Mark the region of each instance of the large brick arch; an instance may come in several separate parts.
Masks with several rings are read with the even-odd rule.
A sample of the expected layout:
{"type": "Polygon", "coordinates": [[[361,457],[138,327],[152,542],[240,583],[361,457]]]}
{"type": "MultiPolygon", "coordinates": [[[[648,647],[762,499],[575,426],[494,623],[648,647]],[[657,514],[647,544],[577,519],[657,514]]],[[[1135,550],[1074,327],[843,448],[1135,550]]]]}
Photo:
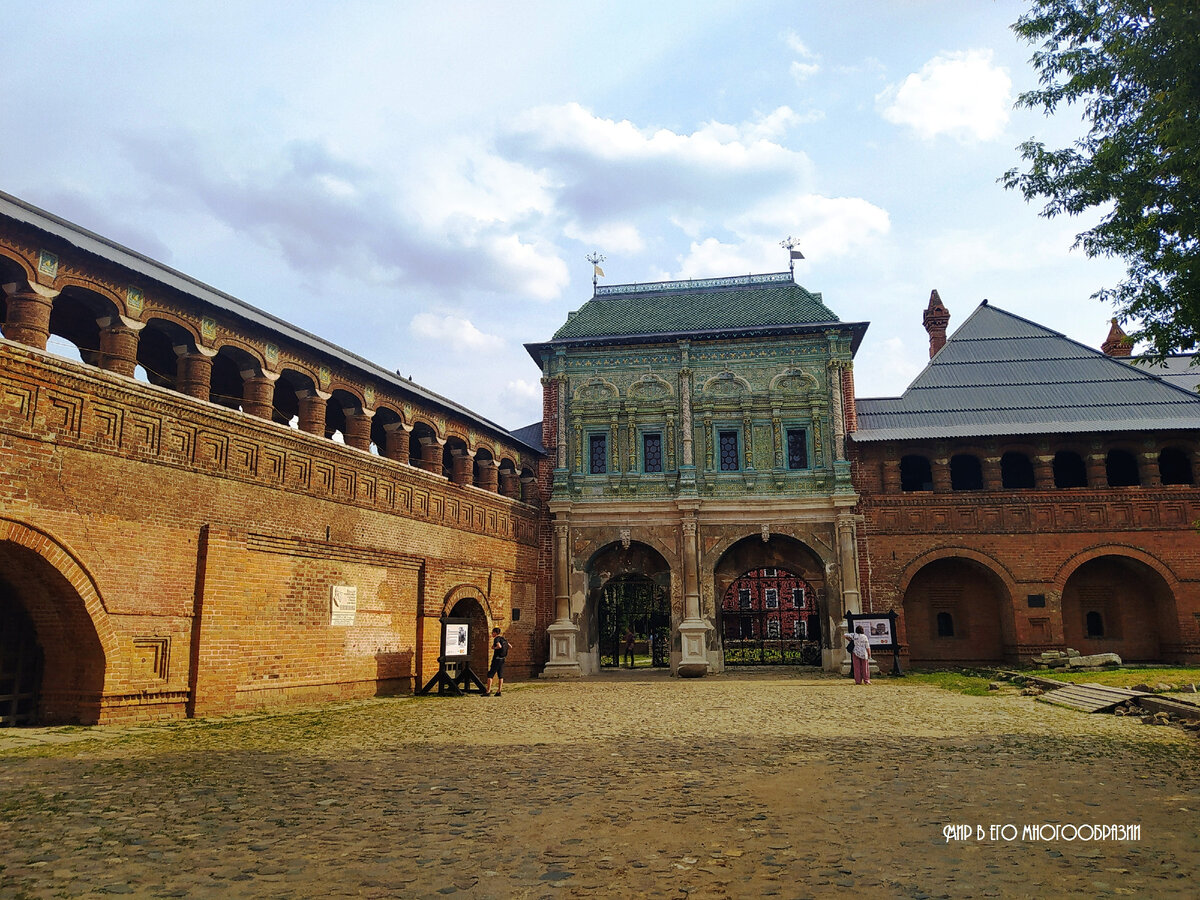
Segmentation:
{"type": "Polygon", "coordinates": [[[1074,554],[1061,564],[1053,577],[1052,582],[1060,593],[1064,588],[1069,578],[1084,564],[1098,558],[1111,556],[1128,558],[1147,566],[1162,577],[1173,594],[1178,592],[1180,581],[1170,567],[1158,557],[1139,547],[1127,544],[1106,543],[1094,545],[1074,554]]]}
{"type": "Polygon", "coordinates": [[[464,583],[456,586],[448,592],[443,603],[442,615],[468,618],[471,623],[469,638],[469,658],[472,669],[480,675],[488,670],[488,655],[490,647],[490,631],[495,619],[488,594],[482,587],[469,583],[464,583]]]}
{"type": "Polygon", "coordinates": [[[1015,654],[1016,626],[1013,599],[1017,592],[1015,581],[1005,567],[991,556],[971,549],[946,547],[930,551],[913,560],[903,572],[900,580],[902,601],[900,633],[902,643],[907,644],[910,660],[917,665],[950,665],[997,662],[1015,654]]]}
{"type": "Polygon", "coordinates": [[[10,518],[0,518],[0,577],[25,608],[36,629],[45,662],[40,717],[47,723],[70,722],[95,723],[99,718],[101,702],[108,673],[107,661],[118,657],[118,641],[95,582],[71,552],[46,533],[10,518]]]}

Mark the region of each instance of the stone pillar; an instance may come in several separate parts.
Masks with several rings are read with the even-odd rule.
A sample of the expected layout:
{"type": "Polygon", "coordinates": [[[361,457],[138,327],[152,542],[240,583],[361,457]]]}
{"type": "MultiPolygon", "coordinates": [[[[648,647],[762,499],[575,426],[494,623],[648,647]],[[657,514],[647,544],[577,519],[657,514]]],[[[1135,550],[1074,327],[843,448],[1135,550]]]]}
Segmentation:
{"type": "Polygon", "coordinates": [[[566,522],[555,522],[554,529],[553,584],[555,600],[555,621],[547,627],[550,644],[549,659],[540,677],[578,677],[582,674],[577,655],[578,628],[571,619],[569,586],[571,565],[568,540],[569,528],[566,522]]]}
{"type": "Polygon", "coordinates": [[[435,437],[423,437],[419,438],[421,453],[420,468],[437,475],[441,475],[443,470],[442,461],[444,441],[435,437]]]}
{"type": "Polygon", "coordinates": [[[405,464],[410,464],[410,441],[412,428],[399,422],[395,422],[384,426],[385,436],[385,446],[382,453],[388,459],[405,464]]]}
{"type": "Polygon", "coordinates": [[[476,484],[482,489],[495,493],[499,491],[499,464],[493,459],[488,459],[478,463],[478,478],[476,484]]]}
{"type": "Polygon", "coordinates": [[[211,380],[212,362],[217,352],[201,347],[194,349],[184,345],[174,347],[177,357],[176,380],[176,389],[181,393],[194,398],[209,401],[211,393],[211,380]]]}
{"type": "Polygon", "coordinates": [[[346,445],[369,453],[371,439],[371,422],[375,411],[362,410],[354,408],[344,408],[345,428],[343,435],[346,445]]]}
{"type": "Polygon", "coordinates": [[[38,284],[22,285],[11,283],[2,286],[7,298],[7,316],[3,328],[4,338],[41,350],[45,350],[50,332],[49,325],[53,302],[60,292],[46,288],[38,284]]]}
{"type": "Polygon", "coordinates": [[[700,579],[698,529],[693,510],[686,510],[681,526],[683,571],[684,617],[679,626],[681,652],[677,673],[682,677],[701,677],[708,674],[707,641],[709,626],[701,617],[699,583],[700,579]]]}
{"type": "Polygon", "coordinates": [[[565,373],[560,373],[556,378],[556,434],[557,440],[556,469],[567,469],[568,463],[567,419],[568,415],[566,394],[568,389],[568,380],[565,373]]]}
{"type": "Polygon", "coordinates": [[[318,391],[306,391],[298,394],[298,427],[302,431],[324,437],[326,430],[326,405],[329,395],[324,395],[318,391]]]}
{"type": "Polygon", "coordinates": [[[456,485],[465,486],[473,484],[475,451],[467,450],[452,450],[451,474],[450,479],[456,485]]]}
{"type": "Polygon", "coordinates": [[[856,523],[850,514],[839,515],[837,522],[837,549],[838,569],[841,580],[841,609],[829,608],[829,614],[833,647],[823,650],[823,667],[828,671],[841,671],[844,675],[850,672],[850,658],[845,649],[845,613],[862,613],[857,550],[856,523]]]}
{"type": "Polygon", "coordinates": [[[122,316],[98,319],[100,350],[97,363],[103,369],[129,377],[133,377],[137,364],[137,354],[139,333],[145,324],[122,316]]]}
{"type": "Polygon", "coordinates": [[[841,373],[841,364],[835,360],[831,360],[828,367],[828,377],[830,388],[831,410],[833,434],[833,457],[835,461],[845,461],[845,439],[846,435],[841,373]]]}
{"type": "Polygon", "coordinates": [[[689,358],[688,348],[686,344],[682,346],[683,365],[679,372],[680,420],[680,424],[682,443],[682,467],[691,468],[695,467],[693,415],[691,397],[691,371],[688,364],[689,358]]]}
{"type": "Polygon", "coordinates": [[[242,411],[246,413],[262,419],[271,420],[273,411],[274,389],[275,380],[278,376],[273,377],[269,374],[253,369],[241,371],[243,381],[242,394],[242,411]]]}

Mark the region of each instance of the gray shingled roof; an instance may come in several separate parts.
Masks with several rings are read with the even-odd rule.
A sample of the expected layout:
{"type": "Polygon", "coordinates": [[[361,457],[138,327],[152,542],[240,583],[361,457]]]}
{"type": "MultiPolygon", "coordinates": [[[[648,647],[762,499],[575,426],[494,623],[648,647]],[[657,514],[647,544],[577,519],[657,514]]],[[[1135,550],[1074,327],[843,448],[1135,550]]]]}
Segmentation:
{"type": "Polygon", "coordinates": [[[1139,370],[1159,377],[1165,382],[1193,392],[1200,390],[1200,365],[1194,364],[1196,357],[1193,353],[1170,356],[1159,362],[1152,361],[1144,357],[1129,357],[1122,361],[1134,365],[1139,370]]]}
{"type": "Polygon", "coordinates": [[[352,368],[368,374],[371,378],[460,415],[495,434],[512,435],[506,429],[459,404],[367,359],[143,255],[0,190],[0,214],[63,240],[81,250],[108,261],[244,320],[259,325],[308,347],[352,368]]]}
{"type": "Polygon", "coordinates": [[[853,437],[857,442],[999,435],[1192,429],[1200,429],[1200,397],[1143,367],[1132,366],[1020,317],[988,305],[986,301],[973,312],[899,398],[857,399],[858,430],[853,437]]]}

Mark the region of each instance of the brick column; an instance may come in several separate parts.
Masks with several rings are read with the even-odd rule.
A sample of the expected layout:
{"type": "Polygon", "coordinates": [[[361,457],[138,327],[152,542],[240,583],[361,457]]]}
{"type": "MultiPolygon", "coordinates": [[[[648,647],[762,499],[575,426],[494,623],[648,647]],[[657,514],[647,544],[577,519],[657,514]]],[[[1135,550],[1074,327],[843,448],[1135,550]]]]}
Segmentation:
{"type": "Polygon", "coordinates": [[[899,459],[888,458],[883,461],[883,491],[887,494],[899,494],[901,491],[901,476],[900,463],[899,459]]]}
{"type": "Polygon", "coordinates": [[[1085,461],[1089,488],[1104,488],[1108,487],[1106,460],[1105,455],[1098,451],[1088,452],[1085,461]]]}
{"type": "Polygon", "coordinates": [[[451,480],[454,484],[465,486],[473,483],[474,452],[467,450],[453,450],[452,455],[451,480]]]}
{"type": "Polygon", "coordinates": [[[528,504],[535,505],[539,503],[542,497],[542,491],[540,486],[536,477],[530,476],[521,478],[521,497],[522,501],[528,504]]]}
{"type": "Polygon", "coordinates": [[[27,286],[10,283],[3,286],[7,299],[7,318],[2,329],[6,339],[45,351],[50,332],[49,326],[53,300],[61,293],[35,284],[27,286]]]}
{"type": "Polygon", "coordinates": [[[137,351],[140,330],[144,327],[144,323],[118,316],[119,317],[99,319],[97,323],[100,327],[99,337],[100,351],[97,358],[97,365],[106,370],[132,378],[137,365],[137,351]]]}
{"type": "Polygon", "coordinates": [[[517,500],[521,500],[521,480],[518,474],[512,470],[499,471],[498,488],[500,494],[506,497],[517,500]]]}
{"type": "Polygon", "coordinates": [[[498,491],[499,470],[499,464],[494,460],[484,460],[479,465],[479,475],[477,486],[485,490],[496,492],[498,491]]]}
{"type": "Polygon", "coordinates": [[[424,437],[420,438],[421,451],[420,468],[437,475],[442,475],[442,458],[445,441],[434,437],[424,437]]]}
{"type": "Polygon", "coordinates": [[[1001,461],[999,456],[985,456],[982,461],[982,486],[985,491],[996,491],[1002,489],[1002,480],[1001,461]]]}
{"type": "Polygon", "coordinates": [[[950,473],[949,458],[944,456],[930,459],[932,472],[933,489],[935,493],[948,493],[952,490],[950,473]]]}
{"type": "Polygon", "coordinates": [[[317,391],[307,391],[298,393],[298,427],[302,431],[324,437],[326,429],[326,402],[328,398],[317,391]]]}
{"type": "Polygon", "coordinates": [[[243,378],[242,405],[243,412],[262,419],[272,420],[274,393],[274,379],[269,375],[252,370],[246,370],[241,373],[243,378]]]}
{"type": "Polygon", "coordinates": [[[371,420],[375,412],[350,408],[344,408],[345,424],[344,440],[347,445],[363,451],[369,451],[371,439],[371,420]]]}
{"type": "Polygon", "coordinates": [[[1043,490],[1054,488],[1053,455],[1038,455],[1033,459],[1035,482],[1035,488],[1043,490]]]}
{"type": "Polygon", "coordinates": [[[387,458],[405,464],[410,464],[410,449],[411,427],[406,426],[399,422],[395,422],[384,426],[385,436],[385,446],[382,454],[387,458]]]}
{"type": "Polygon", "coordinates": [[[176,388],[182,394],[206,401],[210,399],[212,360],[216,353],[205,348],[193,349],[185,345],[174,348],[177,355],[176,388]]]}

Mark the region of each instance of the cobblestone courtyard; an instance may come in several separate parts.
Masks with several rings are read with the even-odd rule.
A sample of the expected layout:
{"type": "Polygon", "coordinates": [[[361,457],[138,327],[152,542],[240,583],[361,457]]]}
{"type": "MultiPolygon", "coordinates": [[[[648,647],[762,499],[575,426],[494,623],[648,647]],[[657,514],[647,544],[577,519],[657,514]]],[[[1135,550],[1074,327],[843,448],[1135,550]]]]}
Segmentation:
{"type": "Polygon", "coordinates": [[[509,685],[502,697],[380,699],[319,710],[128,729],[0,731],[0,898],[128,895],[151,897],[821,897],[852,892],[875,897],[1000,896],[1194,896],[1200,864],[1200,743],[1180,730],[1057,708],[1012,694],[974,698],[885,677],[864,688],[844,679],[774,672],[686,681],[655,676],[509,685]],[[990,825],[1140,824],[1138,841],[991,840],[990,825]],[[970,824],[971,839],[947,841],[944,828],[970,824]]]}

